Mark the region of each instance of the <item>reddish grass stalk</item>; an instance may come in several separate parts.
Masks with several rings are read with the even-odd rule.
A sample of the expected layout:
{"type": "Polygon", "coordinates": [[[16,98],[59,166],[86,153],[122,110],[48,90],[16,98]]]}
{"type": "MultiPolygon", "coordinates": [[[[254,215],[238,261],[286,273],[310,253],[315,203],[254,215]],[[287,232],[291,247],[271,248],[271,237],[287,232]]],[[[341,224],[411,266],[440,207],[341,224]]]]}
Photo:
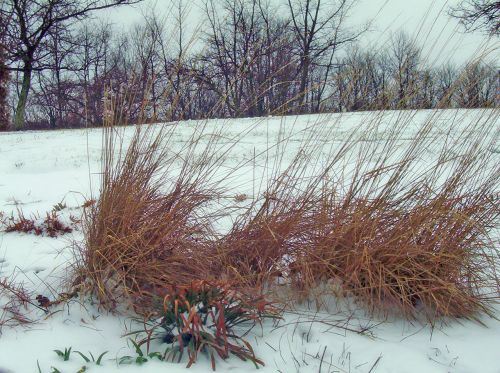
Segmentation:
{"type": "Polygon", "coordinates": [[[33,322],[26,315],[28,309],[28,305],[32,303],[30,299],[31,299],[29,294],[22,284],[19,284],[7,278],[0,278],[0,300],[2,301],[0,304],[0,332],[1,332],[2,327],[13,327],[21,325],[27,325],[33,322]]]}

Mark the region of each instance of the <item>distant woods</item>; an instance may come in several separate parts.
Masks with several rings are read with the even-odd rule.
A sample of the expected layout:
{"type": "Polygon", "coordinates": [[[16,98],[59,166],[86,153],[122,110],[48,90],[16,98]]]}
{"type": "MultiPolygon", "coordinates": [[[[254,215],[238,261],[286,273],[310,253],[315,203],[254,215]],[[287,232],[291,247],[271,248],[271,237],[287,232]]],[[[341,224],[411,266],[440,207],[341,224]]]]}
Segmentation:
{"type": "MultiPolygon", "coordinates": [[[[461,68],[451,64],[436,66],[429,64],[419,44],[406,33],[396,33],[382,48],[363,48],[360,42],[369,31],[367,27],[352,25],[349,17],[358,5],[356,0],[282,0],[279,11],[266,0],[205,0],[202,12],[206,22],[198,28],[188,23],[189,1],[173,0],[158,3],[168,7],[168,18],[163,18],[156,11],[145,12],[141,20],[124,32],[110,23],[77,15],[72,22],[55,22],[38,40],[38,46],[30,63],[29,93],[26,98],[23,128],[62,128],[100,125],[105,114],[106,100],[117,99],[124,101],[122,114],[129,123],[136,122],[145,101],[148,120],[165,121],[188,119],[239,117],[368,110],[405,109],[499,107],[499,67],[490,65],[478,59],[461,68]]],[[[12,45],[7,39],[4,57],[10,72],[8,111],[13,118],[19,118],[19,105],[26,82],[24,47],[12,45]]],[[[0,48],[0,108],[8,71],[3,68],[0,48]]],[[[18,31],[11,27],[9,36],[22,29],[18,23],[18,31]]],[[[4,6],[4,15],[11,17],[4,6]]],[[[0,126],[7,121],[0,119],[0,126]]]]}

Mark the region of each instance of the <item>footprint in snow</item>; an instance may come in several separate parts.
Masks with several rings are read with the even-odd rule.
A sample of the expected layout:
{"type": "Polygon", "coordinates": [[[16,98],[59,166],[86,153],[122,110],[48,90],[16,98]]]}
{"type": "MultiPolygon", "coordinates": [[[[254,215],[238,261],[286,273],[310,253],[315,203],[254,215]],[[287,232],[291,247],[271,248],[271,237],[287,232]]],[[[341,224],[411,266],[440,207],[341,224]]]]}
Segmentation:
{"type": "Polygon", "coordinates": [[[48,268],[42,267],[35,267],[28,269],[32,271],[36,274],[40,274],[39,273],[44,271],[48,268]]]}
{"type": "Polygon", "coordinates": [[[22,270],[24,273],[33,272],[36,274],[38,274],[41,272],[45,271],[48,268],[41,266],[31,266],[33,267],[28,267],[22,268],[22,270]]]}

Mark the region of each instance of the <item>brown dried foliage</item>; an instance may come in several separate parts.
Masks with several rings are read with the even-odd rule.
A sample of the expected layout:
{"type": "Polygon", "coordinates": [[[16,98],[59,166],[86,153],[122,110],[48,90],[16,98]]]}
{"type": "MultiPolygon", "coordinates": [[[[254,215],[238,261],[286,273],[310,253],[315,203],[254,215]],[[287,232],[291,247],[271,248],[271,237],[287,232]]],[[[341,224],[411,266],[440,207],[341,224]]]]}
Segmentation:
{"type": "MultiPolygon", "coordinates": [[[[352,296],[375,312],[392,312],[412,319],[423,315],[431,321],[438,317],[475,317],[480,311],[492,315],[492,305],[499,299],[498,256],[498,241],[491,237],[498,225],[498,184],[500,169],[489,148],[498,141],[499,131],[495,119],[496,111],[477,118],[478,126],[473,133],[463,133],[446,145],[437,144],[433,130],[440,114],[430,117],[403,152],[392,158],[388,155],[403,128],[393,130],[380,146],[385,150],[379,153],[365,145],[352,142],[349,147],[361,146],[352,170],[344,169],[336,180],[328,176],[346,155],[343,148],[331,156],[332,162],[325,166],[321,175],[301,187],[301,180],[290,176],[299,174],[305,163],[298,160],[279,177],[269,193],[263,197],[255,214],[251,212],[222,239],[217,258],[220,262],[219,270],[224,270],[235,281],[267,288],[277,294],[275,283],[285,283],[292,287],[292,300],[341,294],[352,296]],[[419,158],[421,152],[434,146],[438,148],[438,159],[423,167],[419,158]]],[[[362,137],[375,138],[376,133],[369,129],[362,137]]]]}
{"type": "Polygon", "coordinates": [[[307,231],[311,234],[310,243],[293,264],[300,268],[300,273],[310,275],[299,280],[306,287],[316,285],[325,280],[339,279],[345,291],[367,304],[372,311],[388,311],[392,309],[414,319],[421,312],[431,319],[442,316],[469,317],[480,311],[489,313],[492,301],[498,298],[497,258],[495,250],[486,239],[484,226],[498,218],[498,212],[488,199],[469,200],[466,196],[447,197],[440,195],[426,201],[422,199],[410,207],[400,205],[404,201],[352,200],[347,204],[329,201],[311,219],[312,227],[307,231]]]}
{"type": "MultiPolygon", "coordinates": [[[[142,314],[149,312],[147,306],[154,297],[165,296],[165,286],[174,283],[185,284],[197,279],[205,279],[204,267],[207,262],[204,254],[211,236],[210,214],[200,215],[200,211],[217,196],[215,190],[207,186],[207,176],[204,166],[212,164],[205,159],[211,155],[205,154],[194,164],[189,156],[185,161],[177,154],[169,151],[169,142],[173,134],[172,129],[152,126],[137,126],[127,149],[123,152],[119,129],[114,126],[114,114],[105,125],[103,136],[103,169],[99,199],[85,205],[83,224],[85,239],[84,247],[77,251],[78,261],[76,270],[79,284],[96,294],[102,306],[108,309],[114,309],[118,301],[142,314]]],[[[196,142],[192,139],[185,152],[192,152],[189,146],[196,142]]]]}
{"type": "Polygon", "coordinates": [[[34,234],[38,236],[45,235],[54,238],[72,232],[73,228],[62,222],[58,216],[56,210],[46,214],[46,218],[42,222],[38,222],[39,219],[35,217],[27,218],[21,210],[18,210],[18,216],[9,218],[4,220],[5,232],[14,232],[34,234]]]}
{"type": "MultiPolygon", "coordinates": [[[[499,294],[498,265],[498,243],[491,234],[498,228],[498,183],[500,169],[488,147],[498,141],[497,111],[484,111],[476,120],[477,126],[473,132],[463,130],[457,135],[440,122],[440,111],[435,111],[401,151],[396,143],[415,113],[401,112],[395,126],[384,131],[384,139],[376,141],[382,116],[375,115],[365,129],[355,131],[339,148],[328,155],[329,162],[308,175],[311,166],[321,147],[316,145],[324,134],[308,139],[317,152],[301,151],[286,170],[278,173],[264,191],[236,221],[228,234],[215,237],[209,223],[212,218],[205,209],[216,194],[206,187],[204,176],[184,161],[180,178],[166,187],[165,178],[155,176],[159,171],[169,173],[161,165],[173,163],[159,148],[160,138],[151,142],[137,132],[123,161],[105,163],[101,195],[86,217],[86,244],[81,249],[82,260],[79,267],[81,278],[86,278],[88,289],[97,294],[103,306],[114,309],[117,301],[126,298],[130,306],[143,313],[150,298],[168,295],[168,287],[174,284],[188,284],[194,280],[225,279],[236,288],[258,290],[274,297],[281,297],[284,283],[295,301],[309,297],[340,294],[353,297],[375,312],[394,312],[410,318],[463,317],[476,318],[479,312],[490,314],[499,294]],[[437,155],[432,162],[422,161],[420,154],[433,148],[437,155]],[[438,122],[441,127],[438,136],[435,131],[438,122]]],[[[104,152],[112,152],[115,139],[108,135],[104,152]]],[[[112,126],[105,134],[112,134],[112,126]]]]}

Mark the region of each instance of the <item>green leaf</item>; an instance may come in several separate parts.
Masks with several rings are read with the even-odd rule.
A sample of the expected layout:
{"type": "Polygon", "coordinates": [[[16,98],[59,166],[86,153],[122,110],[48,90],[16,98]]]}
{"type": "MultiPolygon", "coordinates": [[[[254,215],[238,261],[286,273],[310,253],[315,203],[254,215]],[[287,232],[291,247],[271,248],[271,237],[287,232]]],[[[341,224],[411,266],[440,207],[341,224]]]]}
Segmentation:
{"type": "Polygon", "coordinates": [[[147,362],[148,360],[148,359],[142,356],[138,356],[135,361],[138,365],[141,365],[147,362]]]}
{"type": "Polygon", "coordinates": [[[143,357],[144,355],[140,347],[133,339],[129,338],[129,339],[134,346],[137,354],[140,356],[138,357],[143,357]]]}
{"type": "Polygon", "coordinates": [[[53,350],[59,357],[64,358],[64,353],[60,350],[53,350]]]}
{"type": "Polygon", "coordinates": [[[39,362],[37,359],[37,363],[38,371],[40,373],[42,373],[42,371],[39,364],[39,362]]]}
{"type": "MultiPolygon", "coordinates": [[[[142,328],[141,330],[133,331],[130,332],[122,335],[122,337],[125,337],[133,335],[137,335],[144,332],[144,331],[142,328]]],[[[142,319],[141,322],[143,322],[142,319]]]]}
{"type": "Polygon", "coordinates": [[[51,373],[61,373],[61,371],[54,367],[51,367],[52,370],[51,373]]]}
{"type": "Polygon", "coordinates": [[[72,348],[71,346],[69,349],[65,349],[64,357],[64,361],[68,361],[69,360],[72,348]]]}
{"type": "Polygon", "coordinates": [[[122,356],[118,362],[118,365],[128,364],[132,364],[134,360],[133,357],[129,356],[122,356]]]}
{"type": "Polygon", "coordinates": [[[156,358],[161,361],[163,360],[163,355],[159,352],[152,352],[148,354],[148,357],[152,359],[155,358],[156,358]]]}
{"type": "Polygon", "coordinates": [[[85,362],[89,363],[90,361],[90,359],[85,355],[79,351],[73,351],[78,354],[83,358],[85,362]]]}
{"type": "Polygon", "coordinates": [[[105,355],[110,351],[106,351],[104,352],[100,355],[99,356],[96,362],[97,365],[101,365],[102,357],[103,359],[104,355],[105,355]]]}
{"type": "Polygon", "coordinates": [[[63,353],[61,350],[53,350],[55,353],[65,361],[68,361],[70,357],[72,347],[71,349],[71,346],[68,350],[66,347],[63,353]]]}

